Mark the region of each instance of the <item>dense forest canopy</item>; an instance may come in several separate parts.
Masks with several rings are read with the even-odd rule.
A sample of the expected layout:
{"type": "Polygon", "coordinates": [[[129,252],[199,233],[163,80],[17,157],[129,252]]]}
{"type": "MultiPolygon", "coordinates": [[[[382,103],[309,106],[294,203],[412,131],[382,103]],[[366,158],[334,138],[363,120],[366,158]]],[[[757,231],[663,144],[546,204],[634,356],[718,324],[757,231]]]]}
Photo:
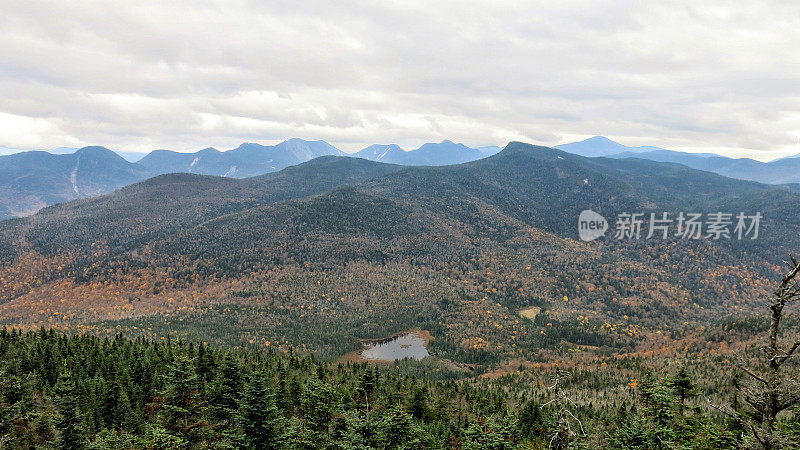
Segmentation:
{"type": "MultiPolygon", "coordinates": [[[[84,336],[69,336],[45,330],[25,333],[4,329],[0,333],[0,437],[5,448],[149,448],[154,449],[177,448],[362,448],[452,448],[485,449],[546,448],[557,434],[560,407],[548,386],[556,370],[526,370],[538,382],[520,383],[504,380],[440,379],[409,375],[413,368],[404,365],[330,364],[308,355],[258,350],[226,350],[195,343],[84,336]]],[[[574,437],[573,448],[739,448],[743,442],[743,428],[703,405],[704,389],[685,366],[669,368],[663,376],[641,373],[626,386],[634,396],[613,406],[588,403],[580,393],[585,387],[566,391],[578,403],[570,409],[587,433],[574,437]]],[[[600,387],[608,380],[602,371],[576,370],[571,385],[600,387]]],[[[789,416],[778,424],[787,436],[800,437],[799,415],[789,416]]],[[[615,371],[632,362],[617,361],[615,371]]]]}

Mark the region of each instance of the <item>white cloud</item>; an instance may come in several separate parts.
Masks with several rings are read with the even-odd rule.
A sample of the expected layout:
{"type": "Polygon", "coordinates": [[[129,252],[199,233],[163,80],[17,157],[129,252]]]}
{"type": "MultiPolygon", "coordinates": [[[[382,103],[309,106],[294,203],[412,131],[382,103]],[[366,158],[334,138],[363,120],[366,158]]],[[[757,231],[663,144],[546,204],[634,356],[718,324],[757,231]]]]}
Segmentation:
{"type": "Polygon", "coordinates": [[[722,153],[766,159],[798,151],[800,88],[800,30],[796,25],[800,4],[783,1],[741,2],[720,1],[610,2],[568,1],[513,2],[509,1],[461,2],[195,1],[157,2],[0,0],[0,113],[0,147],[49,148],[65,145],[100,144],[123,150],[230,148],[243,141],[272,142],[293,136],[326,140],[349,151],[377,142],[395,142],[405,147],[447,138],[473,145],[503,144],[511,138],[552,145],[597,134],[617,137],[628,145],[651,144],[669,148],[722,153]]]}

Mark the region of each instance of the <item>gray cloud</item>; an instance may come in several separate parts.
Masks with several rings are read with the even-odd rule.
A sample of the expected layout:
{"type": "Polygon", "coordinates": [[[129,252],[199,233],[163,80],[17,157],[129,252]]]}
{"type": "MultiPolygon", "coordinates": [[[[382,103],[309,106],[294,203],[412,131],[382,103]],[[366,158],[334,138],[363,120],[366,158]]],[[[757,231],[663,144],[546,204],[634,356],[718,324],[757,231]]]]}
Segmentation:
{"type": "Polygon", "coordinates": [[[35,148],[100,144],[123,150],[230,148],[243,141],[270,142],[294,136],[325,140],[351,151],[375,142],[395,142],[406,148],[446,138],[474,145],[503,144],[511,139],[553,145],[598,134],[607,135],[629,145],[650,144],[670,148],[768,159],[800,151],[800,30],[796,25],[800,4],[791,1],[541,2],[492,1],[480,2],[176,1],[162,2],[0,0],[0,147],[35,148]]]}

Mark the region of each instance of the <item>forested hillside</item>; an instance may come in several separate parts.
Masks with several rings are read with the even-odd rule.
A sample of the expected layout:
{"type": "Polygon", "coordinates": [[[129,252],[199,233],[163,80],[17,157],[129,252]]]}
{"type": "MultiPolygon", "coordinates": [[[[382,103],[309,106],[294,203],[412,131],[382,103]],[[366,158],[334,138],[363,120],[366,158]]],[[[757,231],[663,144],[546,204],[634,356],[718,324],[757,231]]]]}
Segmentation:
{"type": "Polygon", "coordinates": [[[672,165],[646,161],[585,158],[551,149],[515,143],[496,156],[457,166],[407,168],[350,158],[325,157],[263,177],[239,180],[185,174],[156,177],[106,196],[53,206],[31,217],[0,223],[2,323],[27,330],[41,326],[102,334],[126,333],[156,339],[168,334],[218,345],[300,349],[333,361],[361,348],[361,340],[386,337],[412,328],[430,332],[429,349],[438,368],[468,364],[475,375],[507,372],[513,365],[550,362],[567,352],[585,359],[611,355],[671,354],[680,347],[698,353],[724,350],[721,342],[702,342],[704,330],[752,314],[777,273],[780,259],[800,246],[800,200],[795,193],[672,165]],[[582,209],[592,209],[610,218],[621,212],[760,212],[764,217],[758,239],[615,239],[611,233],[596,242],[578,242],[576,218],[582,209]],[[537,313],[522,317],[523,307],[537,313]]]}
{"type": "Polygon", "coordinates": [[[574,375],[565,391],[586,407],[587,445],[653,448],[656,442],[736,448],[741,432],[677,388],[691,379],[714,400],[727,400],[739,381],[729,362],[732,354],[755,358],[764,297],[781,273],[780,259],[800,246],[800,200],[794,192],[651,161],[586,158],[547,148],[514,143],[495,156],[457,166],[409,168],[352,158],[324,157],[268,175],[242,180],[187,174],[163,175],[104,196],[48,207],[32,217],[0,222],[0,310],[3,326],[32,331],[42,326],[80,335],[111,336],[124,333],[137,341],[68,338],[48,333],[4,335],[10,381],[28,392],[3,401],[7,433],[31,445],[65,435],[64,389],[79,392],[75,422],[98,447],[117,438],[130,447],[167,442],[198,447],[236,445],[250,433],[239,415],[253,410],[246,400],[248,390],[276,389],[277,398],[301,399],[295,404],[260,405],[270,414],[268,435],[294,442],[368,443],[374,447],[414,446],[480,448],[491,438],[501,448],[527,442],[542,448],[554,424],[552,414],[538,408],[552,395],[545,384],[561,369],[574,375]],[[612,230],[594,243],[577,240],[577,216],[589,208],[611,219],[621,212],[760,212],[764,218],[758,239],[615,239],[612,230]],[[366,369],[357,356],[365,341],[413,330],[427,333],[428,358],[381,365],[374,397],[357,397],[366,369]],[[216,398],[226,359],[233,358],[241,375],[236,402],[216,398]],[[95,405],[108,404],[109,391],[128,398],[131,413],[98,412],[95,405]],[[399,393],[421,392],[431,413],[423,416],[399,393]],[[293,396],[281,395],[281,366],[297,384],[293,396]],[[228,416],[219,416],[218,401],[227,402],[228,416]],[[319,407],[320,391],[334,400],[319,407]],[[316,423],[321,407],[329,420],[316,423]],[[24,419],[20,411],[44,411],[24,419]]]}
{"type": "MultiPolygon", "coordinates": [[[[423,378],[407,375],[406,361],[395,367],[380,367],[363,364],[330,364],[310,356],[270,351],[226,350],[189,342],[131,340],[123,338],[69,337],[45,330],[23,334],[3,329],[0,333],[0,440],[5,448],[188,449],[213,448],[359,449],[438,448],[486,449],[547,448],[558,432],[557,418],[562,407],[571,408],[584,431],[573,443],[579,448],[740,448],[742,429],[710,413],[697,398],[705,391],[686,367],[671,368],[659,379],[640,371],[613,404],[585,402],[586,392],[607,389],[603,374],[580,369],[565,389],[580,405],[562,405],[548,388],[556,370],[525,369],[532,382],[522,383],[423,378]]],[[[785,435],[800,435],[800,424],[795,417],[778,424],[785,435]]],[[[610,362],[616,367],[636,367],[636,361],[610,362]]]]}
{"type": "Polygon", "coordinates": [[[358,339],[380,337],[417,326],[432,332],[437,353],[460,362],[496,362],[512,358],[532,359],[541,348],[561,342],[629,352],[657,333],[670,333],[748,311],[775,272],[778,259],[798,246],[800,201],[794,193],[667,164],[644,161],[585,158],[551,149],[515,143],[496,156],[457,166],[406,168],[349,158],[326,157],[267,176],[242,181],[182,174],[158,177],[102,197],[50,207],[30,218],[4,222],[0,227],[2,254],[2,312],[6,325],[135,329],[156,336],[167,328],[191,336],[206,336],[208,323],[223,324],[216,342],[232,345],[253,341],[304,345],[332,358],[359,347],[358,339]],[[758,240],[617,240],[610,236],[590,244],[576,241],[576,217],[585,208],[611,216],[622,211],[760,211],[765,217],[758,240]],[[534,321],[518,317],[518,308],[536,306],[542,310],[534,321]]]}

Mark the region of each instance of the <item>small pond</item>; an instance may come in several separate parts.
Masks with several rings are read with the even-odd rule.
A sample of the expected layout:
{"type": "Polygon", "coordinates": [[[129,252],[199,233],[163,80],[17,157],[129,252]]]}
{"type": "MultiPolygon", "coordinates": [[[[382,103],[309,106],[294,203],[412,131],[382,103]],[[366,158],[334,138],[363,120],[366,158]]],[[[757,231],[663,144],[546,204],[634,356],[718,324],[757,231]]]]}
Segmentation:
{"type": "Polygon", "coordinates": [[[425,344],[425,340],[415,333],[407,333],[391,338],[382,341],[367,343],[369,347],[361,352],[361,356],[365,359],[371,361],[392,361],[407,358],[412,358],[416,360],[420,360],[429,355],[425,344]]]}

